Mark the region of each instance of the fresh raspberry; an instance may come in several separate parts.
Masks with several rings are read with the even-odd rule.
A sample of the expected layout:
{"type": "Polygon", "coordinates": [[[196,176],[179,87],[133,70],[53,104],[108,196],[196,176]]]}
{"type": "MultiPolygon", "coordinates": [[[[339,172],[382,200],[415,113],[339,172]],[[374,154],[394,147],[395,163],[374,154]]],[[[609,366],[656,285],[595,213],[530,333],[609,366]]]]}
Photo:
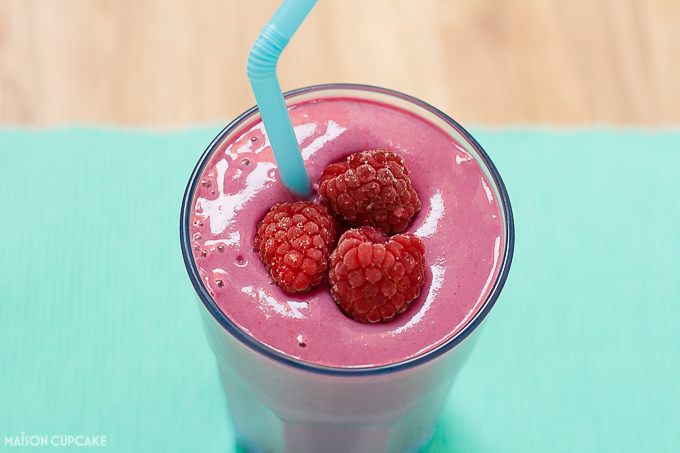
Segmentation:
{"type": "Polygon", "coordinates": [[[277,204],[269,211],[259,225],[255,241],[255,248],[261,260],[278,286],[288,293],[304,292],[319,284],[327,273],[329,255],[336,242],[335,221],[325,206],[306,201],[291,203],[277,204]]]}
{"type": "Polygon", "coordinates": [[[320,180],[320,193],[329,206],[332,212],[352,226],[369,225],[379,228],[389,235],[401,232],[407,227],[415,213],[421,209],[421,202],[412,184],[403,158],[398,154],[381,149],[363,151],[350,155],[347,160],[332,164],[325,169],[320,180]]]}
{"type": "Polygon", "coordinates": [[[401,234],[389,238],[379,229],[367,226],[346,231],[338,241],[338,245],[331,255],[329,277],[332,296],[345,315],[360,322],[382,322],[391,320],[405,311],[409,305],[419,294],[424,281],[424,244],[420,239],[409,233],[401,234]]]}

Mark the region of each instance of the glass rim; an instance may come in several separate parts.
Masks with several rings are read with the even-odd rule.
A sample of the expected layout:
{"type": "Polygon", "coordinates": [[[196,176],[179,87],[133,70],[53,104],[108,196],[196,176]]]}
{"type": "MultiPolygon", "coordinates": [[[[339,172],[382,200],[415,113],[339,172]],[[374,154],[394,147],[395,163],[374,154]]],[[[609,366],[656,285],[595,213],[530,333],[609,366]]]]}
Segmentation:
{"type": "Polygon", "coordinates": [[[482,305],[468,322],[450,338],[435,347],[420,354],[402,361],[382,365],[361,367],[335,367],[316,364],[289,356],[270,347],[244,332],[222,312],[203,284],[191,252],[190,223],[191,209],[197,182],[211,156],[227,134],[258,112],[257,106],[252,107],[232,121],[216,136],[201,156],[192,173],[186,188],[181,208],[180,223],[180,241],[184,263],[195,291],[204,306],[211,315],[230,335],[255,351],[282,364],[291,366],[298,369],[324,375],[345,376],[362,376],[386,374],[409,369],[430,361],[449,351],[466,339],[481,323],[487,316],[500,294],[508,275],[514,251],[514,219],[507,190],[494,164],[478,142],[457,122],[436,108],[416,98],[390,89],[360,84],[321,84],[297,89],[284,93],[284,98],[288,99],[297,95],[331,90],[366,91],[397,98],[422,108],[437,116],[463,136],[479,155],[494,181],[500,196],[500,204],[505,216],[505,248],[497,277],[482,305]]]}

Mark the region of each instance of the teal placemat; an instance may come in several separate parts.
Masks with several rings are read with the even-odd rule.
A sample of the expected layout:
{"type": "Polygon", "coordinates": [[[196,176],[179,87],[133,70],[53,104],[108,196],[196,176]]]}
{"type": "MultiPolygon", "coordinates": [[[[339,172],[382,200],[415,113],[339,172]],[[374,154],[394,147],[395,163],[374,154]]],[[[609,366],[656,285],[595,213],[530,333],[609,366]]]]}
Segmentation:
{"type": "MultiPolygon", "coordinates": [[[[106,436],[106,452],[238,452],[229,426],[214,361],[202,333],[195,299],[180,256],[178,222],[181,197],[193,166],[218,129],[210,128],[173,133],[153,133],[75,128],[51,131],[0,131],[0,450],[13,451],[5,439],[20,436],[106,436]]],[[[472,131],[496,163],[506,183],[515,213],[517,235],[514,261],[505,290],[487,321],[476,351],[459,378],[427,452],[680,452],[680,180],[680,133],[600,130],[567,131],[472,131]]],[[[79,449],[47,446],[40,451],[79,449]]]]}

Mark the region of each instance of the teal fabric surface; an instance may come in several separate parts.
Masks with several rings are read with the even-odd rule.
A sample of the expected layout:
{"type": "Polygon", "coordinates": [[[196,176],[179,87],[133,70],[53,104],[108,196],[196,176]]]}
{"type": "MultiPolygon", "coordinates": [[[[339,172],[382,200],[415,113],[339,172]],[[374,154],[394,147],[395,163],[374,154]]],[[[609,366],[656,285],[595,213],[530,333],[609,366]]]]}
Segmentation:
{"type": "MultiPolygon", "coordinates": [[[[49,131],[0,131],[0,450],[12,451],[5,438],[20,436],[106,436],[106,452],[237,452],[214,361],[203,335],[195,298],[180,255],[178,225],[180,202],[194,163],[218,131],[217,127],[168,133],[73,128],[49,131]]],[[[477,130],[472,132],[494,160],[508,188],[516,219],[515,257],[506,287],[487,320],[475,352],[458,379],[427,452],[680,452],[680,219],[680,133],[601,130],[477,130]]],[[[76,449],[46,446],[41,451],[76,449]]]]}

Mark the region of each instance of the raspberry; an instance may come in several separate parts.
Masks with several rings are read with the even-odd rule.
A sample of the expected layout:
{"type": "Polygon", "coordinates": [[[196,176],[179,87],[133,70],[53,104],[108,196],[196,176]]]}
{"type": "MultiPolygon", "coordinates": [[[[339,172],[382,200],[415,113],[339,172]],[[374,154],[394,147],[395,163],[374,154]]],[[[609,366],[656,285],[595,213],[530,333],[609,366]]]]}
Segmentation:
{"type": "Polygon", "coordinates": [[[391,320],[405,311],[409,305],[419,294],[424,281],[424,244],[420,239],[409,233],[401,234],[389,238],[380,230],[367,225],[345,232],[338,241],[338,245],[330,257],[329,279],[331,286],[331,295],[345,315],[359,322],[382,322],[391,320]]]}
{"type": "Polygon", "coordinates": [[[405,165],[404,159],[398,154],[381,149],[363,151],[350,155],[346,160],[332,164],[325,169],[320,180],[320,193],[334,214],[352,226],[369,225],[379,228],[389,235],[402,232],[408,225],[413,217],[421,208],[421,203],[408,175],[409,171],[405,165]]]}
{"type": "Polygon", "coordinates": [[[325,206],[306,201],[291,203],[277,204],[269,211],[259,225],[255,241],[255,249],[274,281],[287,293],[304,292],[319,284],[323,279],[328,269],[328,262],[330,251],[334,247],[336,239],[335,221],[325,206]]]}

